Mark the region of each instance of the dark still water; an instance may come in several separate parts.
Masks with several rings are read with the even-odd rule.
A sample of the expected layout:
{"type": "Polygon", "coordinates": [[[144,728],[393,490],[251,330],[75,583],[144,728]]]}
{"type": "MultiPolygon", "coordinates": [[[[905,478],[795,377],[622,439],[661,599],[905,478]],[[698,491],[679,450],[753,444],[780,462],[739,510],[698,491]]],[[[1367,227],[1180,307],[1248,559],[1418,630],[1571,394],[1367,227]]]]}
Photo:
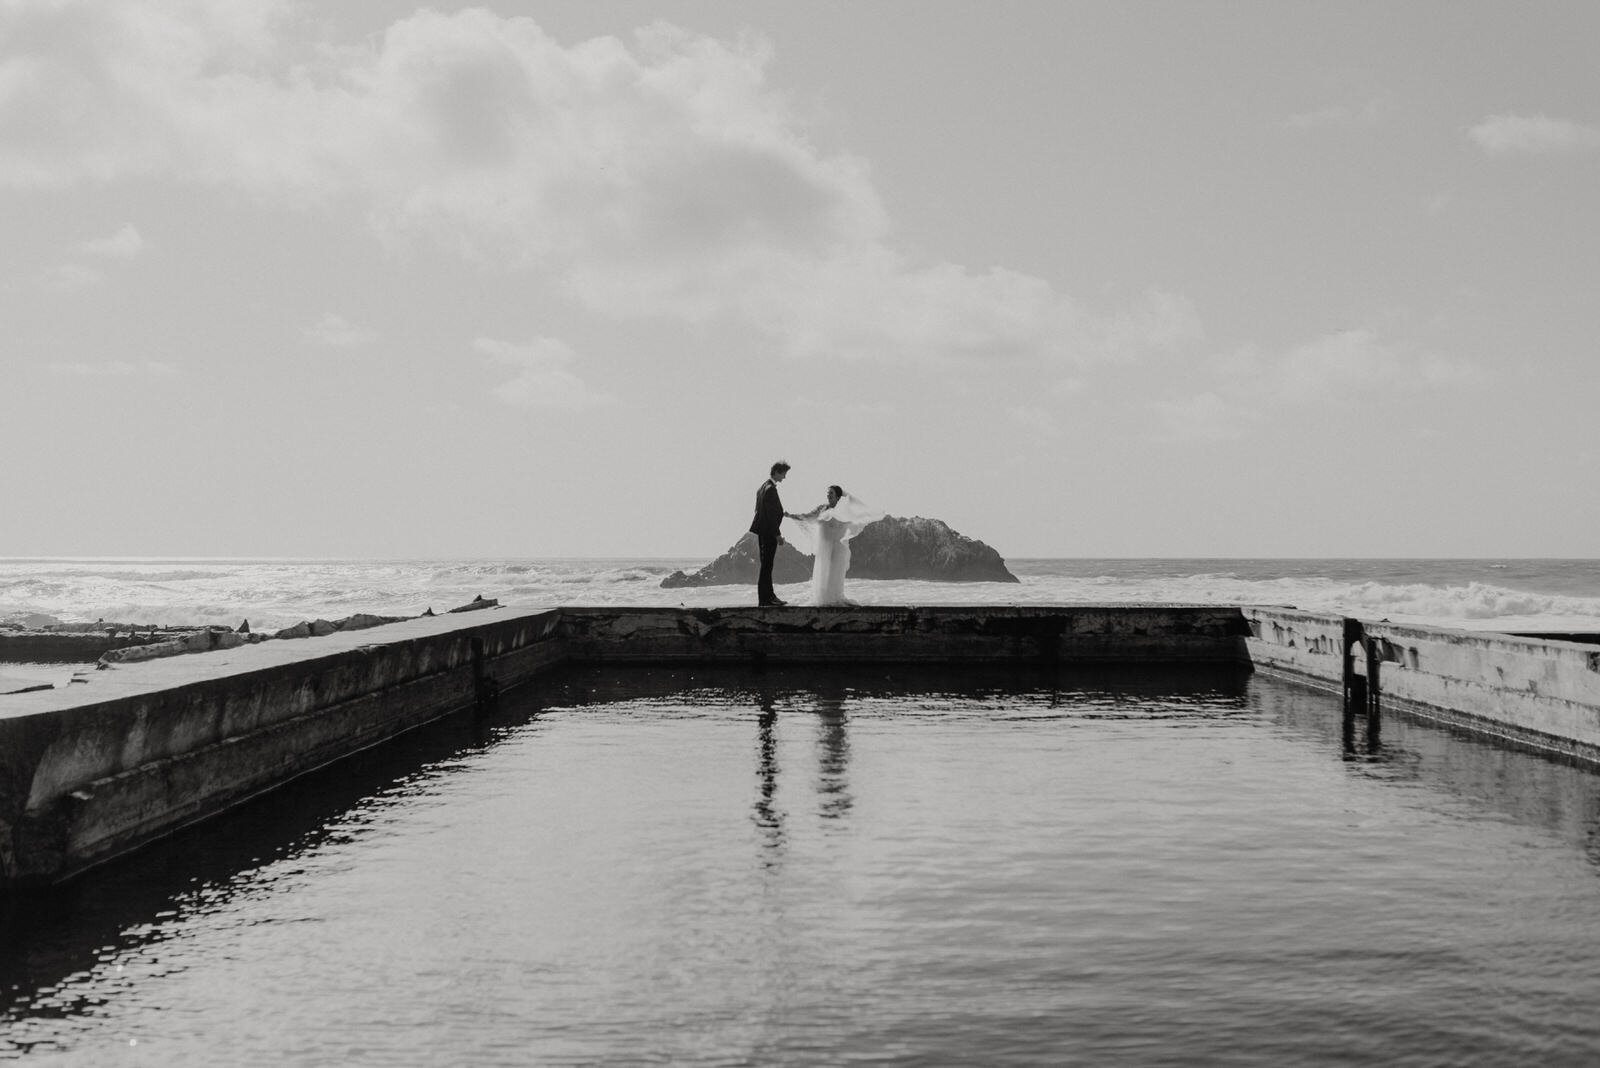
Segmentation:
{"type": "Polygon", "coordinates": [[[586,671],[507,700],[489,725],[454,719],[279,792],[226,820],[89,878],[47,911],[13,916],[0,949],[0,1052],[78,1064],[916,1064],[1321,1065],[1589,1064],[1600,1052],[1600,780],[1585,772],[1390,719],[1379,755],[1345,758],[1334,697],[1267,679],[1127,678],[943,680],[930,675],[692,674],[586,671]]]}

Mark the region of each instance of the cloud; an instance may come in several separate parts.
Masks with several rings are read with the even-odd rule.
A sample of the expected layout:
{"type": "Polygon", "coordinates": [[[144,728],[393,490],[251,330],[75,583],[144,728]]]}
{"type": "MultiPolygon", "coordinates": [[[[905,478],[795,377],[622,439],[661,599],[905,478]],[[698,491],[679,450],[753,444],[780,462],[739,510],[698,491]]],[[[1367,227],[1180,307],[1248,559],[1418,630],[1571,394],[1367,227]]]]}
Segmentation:
{"type": "Polygon", "coordinates": [[[106,361],[97,363],[77,362],[51,362],[46,367],[54,374],[78,377],[123,377],[142,376],[165,377],[175,375],[178,371],[173,365],[158,361],[146,361],[139,363],[123,361],[106,361]]]}
{"type": "Polygon", "coordinates": [[[1154,352],[1170,350],[1201,336],[1198,317],[1186,298],[1150,293],[1124,312],[1092,312],[1041,279],[997,266],[981,273],[953,263],[914,265],[884,245],[868,244],[828,258],[778,257],[730,265],[728,274],[696,277],[696,286],[722,280],[715,290],[743,319],[775,334],[790,355],[885,359],[1051,359],[1079,366],[1136,359],[1154,352]]]}
{"type": "Polygon", "coordinates": [[[1073,407],[1070,402],[1088,388],[1088,384],[1083,378],[1065,377],[1042,383],[1032,391],[1028,402],[1010,406],[1003,410],[1006,416],[1036,439],[1043,441],[1060,437],[1064,432],[1063,411],[1073,407]]]}
{"type": "Polygon", "coordinates": [[[1054,413],[1042,407],[1034,405],[1025,405],[1009,408],[1008,414],[1012,420],[1038,438],[1053,438],[1061,435],[1061,427],[1054,413]]]}
{"type": "Polygon", "coordinates": [[[87,255],[110,259],[131,259],[139,255],[144,247],[144,241],[138,230],[129,223],[115,233],[107,237],[86,241],[79,246],[79,251],[87,255]]]}
{"type": "Polygon", "coordinates": [[[315,323],[305,328],[303,333],[307,340],[326,347],[345,348],[357,347],[369,344],[377,339],[377,333],[373,329],[353,324],[335,313],[327,312],[315,323]]]}
{"type": "Polygon", "coordinates": [[[1484,150],[1495,155],[1516,153],[1535,154],[1555,154],[1591,151],[1600,148],[1600,128],[1542,115],[1525,116],[1501,114],[1488,117],[1468,130],[1468,136],[1484,150]]]}
{"type": "Polygon", "coordinates": [[[1263,358],[1249,351],[1236,354],[1237,366],[1250,374],[1239,382],[1242,391],[1285,403],[1300,404],[1344,398],[1360,394],[1409,392],[1481,384],[1484,376],[1474,365],[1449,359],[1402,344],[1383,342],[1370,330],[1356,329],[1334,333],[1293,347],[1279,355],[1263,358]]]}
{"type": "Polygon", "coordinates": [[[616,403],[615,398],[593,390],[577,375],[569,369],[576,357],[571,347],[559,339],[543,337],[521,344],[480,337],[473,342],[474,347],[496,364],[514,369],[515,376],[494,388],[494,394],[504,402],[514,406],[582,410],[616,403]]]}
{"type": "Polygon", "coordinates": [[[1103,326],[1105,351],[1111,355],[1126,358],[1151,350],[1162,351],[1177,351],[1204,338],[1204,330],[1197,309],[1186,297],[1153,289],[1132,307],[1109,317],[1103,326]]]}
{"type": "Polygon", "coordinates": [[[1213,441],[1241,437],[1245,430],[1274,412],[1297,411],[1349,403],[1357,399],[1372,401],[1393,397],[1412,398],[1442,390],[1477,388],[1487,383],[1488,375],[1476,366],[1401,343],[1383,341],[1372,330],[1354,329],[1328,334],[1274,353],[1251,346],[1215,355],[1206,364],[1214,379],[1213,387],[1187,397],[1150,403],[1164,435],[1169,440],[1213,441]]]}
{"type": "Polygon", "coordinates": [[[45,287],[50,290],[62,293],[85,288],[96,284],[103,280],[103,272],[96,268],[73,262],[67,262],[46,267],[42,274],[42,280],[45,287]]]}
{"type": "Polygon", "coordinates": [[[805,418],[828,417],[841,420],[864,421],[879,421],[891,418],[897,414],[899,408],[891,401],[844,401],[798,396],[790,401],[791,406],[806,414],[805,418]]]}
{"type": "Polygon", "coordinates": [[[417,11],[356,45],[318,40],[287,0],[3,0],[10,33],[0,57],[0,185],[46,187],[147,178],[237,189],[286,204],[339,203],[357,208],[386,243],[428,242],[485,264],[546,274],[574,301],[602,315],[739,321],[771,336],[781,352],[893,359],[1055,358],[1077,363],[1133,358],[1194,339],[1198,321],[1181,297],[1155,294],[1130,309],[1087,309],[1043,279],[1006,268],[911,260],[891,246],[888,216],[862,159],[822,152],[766,76],[772,50],[753,36],[726,43],[658,23],[624,39],[603,37],[563,46],[527,17],[503,17],[485,10],[417,11]]]}
{"type": "Polygon", "coordinates": [[[1296,129],[1308,129],[1345,126],[1369,126],[1381,121],[1388,107],[1387,101],[1378,97],[1371,97],[1360,103],[1343,102],[1289,116],[1285,121],[1286,126],[1296,129]]]}
{"type": "MultiPolygon", "coordinates": [[[[135,227],[129,224],[107,237],[85,241],[77,245],[74,251],[82,255],[103,260],[128,260],[138,256],[144,247],[143,239],[135,227]]],[[[100,267],[68,260],[43,269],[41,280],[46,289],[60,293],[65,293],[96,285],[104,280],[104,272],[100,267]]]]}
{"type": "Polygon", "coordinates": [[[1450,212],[1455,206],[1459,199],[1459,195],[1455,190],[1447,189],[1442,191],[1428,195],[1423,202],[1424,212],[1430,216],[1441,216],[1450,212]]]}
{"type": "Polygon", "coordinates": [[[1237,403],[1214,392],[1208,391],[1180,399],[1152,401],[1149,406],[1157,420],[1156,437],[1163,442],[1200,442],[1233,440],[1243,437],[1249,417],[1238,409],[1237,403]]]}

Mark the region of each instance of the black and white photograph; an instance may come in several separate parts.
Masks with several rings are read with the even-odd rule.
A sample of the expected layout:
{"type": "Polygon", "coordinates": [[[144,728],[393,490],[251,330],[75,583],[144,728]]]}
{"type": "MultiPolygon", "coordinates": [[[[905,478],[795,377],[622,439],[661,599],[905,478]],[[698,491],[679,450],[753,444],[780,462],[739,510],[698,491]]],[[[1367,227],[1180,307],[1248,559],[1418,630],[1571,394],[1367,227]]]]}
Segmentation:
{"type": "Polygon", "coordinates": [[[79,1066],[1207,1066],[1423,1068],[1600,1064],[1600,5],[1579,0],[0,0],[0,1062],[79,1066]]]}

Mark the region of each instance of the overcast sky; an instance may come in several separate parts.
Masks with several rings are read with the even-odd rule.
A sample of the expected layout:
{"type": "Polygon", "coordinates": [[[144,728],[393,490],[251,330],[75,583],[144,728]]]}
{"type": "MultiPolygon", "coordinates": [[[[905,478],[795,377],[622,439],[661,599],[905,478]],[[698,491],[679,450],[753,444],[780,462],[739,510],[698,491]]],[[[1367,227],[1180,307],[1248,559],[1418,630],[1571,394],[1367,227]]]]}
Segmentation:
{"type": "Polygon", "coordinates": [[[1600,4],[1207,2],[507,2],[425,8],[378,0],[0,0],[0,555],[713,556],[738,538],[770,462],[791,461],[785,504],[810,508],[832,481],[892,514],[934,516],[1010,556],[1600,556],[1600,4]]]}

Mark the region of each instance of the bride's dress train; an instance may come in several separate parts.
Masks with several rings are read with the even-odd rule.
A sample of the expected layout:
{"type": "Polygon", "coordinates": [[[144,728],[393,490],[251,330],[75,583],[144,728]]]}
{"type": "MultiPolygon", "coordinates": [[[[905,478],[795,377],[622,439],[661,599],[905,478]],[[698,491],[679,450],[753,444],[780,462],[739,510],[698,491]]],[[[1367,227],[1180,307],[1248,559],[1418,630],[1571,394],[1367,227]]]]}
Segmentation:
{"type": "Polygon", "coordinates": [[[814,564],[809,604],[821,606],[858,604],[844,595],[844,581],[850,565],[851,553],[849,541],[868,524],[883,517],[883,513],[870,508],[846,493],[833,507],[822,506],[810,513],[787,520],[794,541],[812,546],[814,564]]]}

